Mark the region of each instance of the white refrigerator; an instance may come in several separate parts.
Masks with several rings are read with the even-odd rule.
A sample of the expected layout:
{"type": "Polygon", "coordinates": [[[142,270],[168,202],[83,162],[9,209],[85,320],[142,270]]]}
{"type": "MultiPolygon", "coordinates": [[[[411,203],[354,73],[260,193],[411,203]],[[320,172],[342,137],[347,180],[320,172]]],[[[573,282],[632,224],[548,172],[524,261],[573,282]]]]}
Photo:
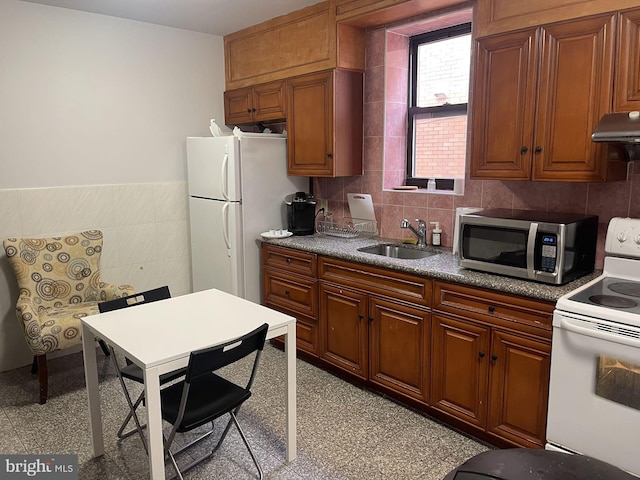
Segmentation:
{"type": "Polygon", "coordinates": [[[208,137],[187,137],[187,157],[192,273],[192,287],[194,292],[214,288],[260,303],[261,291],[260,252],[260,233],[275,229],[287,229],[285,199],[286,194],[308,190],[308,177],[287,177],[286,137],[275,134],[246,134],[236,136],[208,137]]]}

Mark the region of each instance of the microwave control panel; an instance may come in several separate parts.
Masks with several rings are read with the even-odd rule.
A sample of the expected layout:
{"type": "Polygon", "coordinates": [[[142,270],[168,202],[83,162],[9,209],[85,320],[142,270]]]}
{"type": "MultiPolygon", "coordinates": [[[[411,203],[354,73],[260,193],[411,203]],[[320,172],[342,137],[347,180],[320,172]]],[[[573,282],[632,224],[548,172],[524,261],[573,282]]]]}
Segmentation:
{"type": "Polygon", "coordinates": [[[541,253],[541,259],[540,270],[546,272],[554,272],[556,267],[557,247],[557,236],[554,234],[549,234],[543,233],[540,235],[541,253]]]}

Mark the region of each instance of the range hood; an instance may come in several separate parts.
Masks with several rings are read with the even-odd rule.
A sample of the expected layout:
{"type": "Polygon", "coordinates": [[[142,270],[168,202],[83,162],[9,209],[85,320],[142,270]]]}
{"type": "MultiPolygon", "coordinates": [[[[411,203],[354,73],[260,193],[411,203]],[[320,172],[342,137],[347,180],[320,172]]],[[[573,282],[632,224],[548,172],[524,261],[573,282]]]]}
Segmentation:
{"type": "Polygon", "coordinates": [[[624,159],[628,161],[635,160],[640,160],[640,112],[635,111],[626,113],[615,113],[605,114],[601,119],[592,135],[592,142],[605,142],[610,143],[619,149],[624,159]]]}

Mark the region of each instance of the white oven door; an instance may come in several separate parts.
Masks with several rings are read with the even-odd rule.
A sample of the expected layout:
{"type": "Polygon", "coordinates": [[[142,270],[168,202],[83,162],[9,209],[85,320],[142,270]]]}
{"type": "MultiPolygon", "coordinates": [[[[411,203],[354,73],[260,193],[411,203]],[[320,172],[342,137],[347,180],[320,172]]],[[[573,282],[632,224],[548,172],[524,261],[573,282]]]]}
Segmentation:
{"type": "Polygon", "coordinates": [[[551,445],[593,457],[640,476],[640,328],[632,327],[556,310],[554,314],[550,385],[547,427],[547,440],[551,445]]]}

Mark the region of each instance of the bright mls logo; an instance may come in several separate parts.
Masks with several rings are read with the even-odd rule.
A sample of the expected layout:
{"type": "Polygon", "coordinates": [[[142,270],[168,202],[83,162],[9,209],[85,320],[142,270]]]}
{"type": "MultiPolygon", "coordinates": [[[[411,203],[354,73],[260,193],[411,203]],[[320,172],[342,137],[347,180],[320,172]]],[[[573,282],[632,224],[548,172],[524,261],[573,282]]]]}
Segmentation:
{"type": "Polygon", "coordinates": [[[38,479],[61,480],[78,480],[78,455],[0,455],[0,480],[38,479]]]}

